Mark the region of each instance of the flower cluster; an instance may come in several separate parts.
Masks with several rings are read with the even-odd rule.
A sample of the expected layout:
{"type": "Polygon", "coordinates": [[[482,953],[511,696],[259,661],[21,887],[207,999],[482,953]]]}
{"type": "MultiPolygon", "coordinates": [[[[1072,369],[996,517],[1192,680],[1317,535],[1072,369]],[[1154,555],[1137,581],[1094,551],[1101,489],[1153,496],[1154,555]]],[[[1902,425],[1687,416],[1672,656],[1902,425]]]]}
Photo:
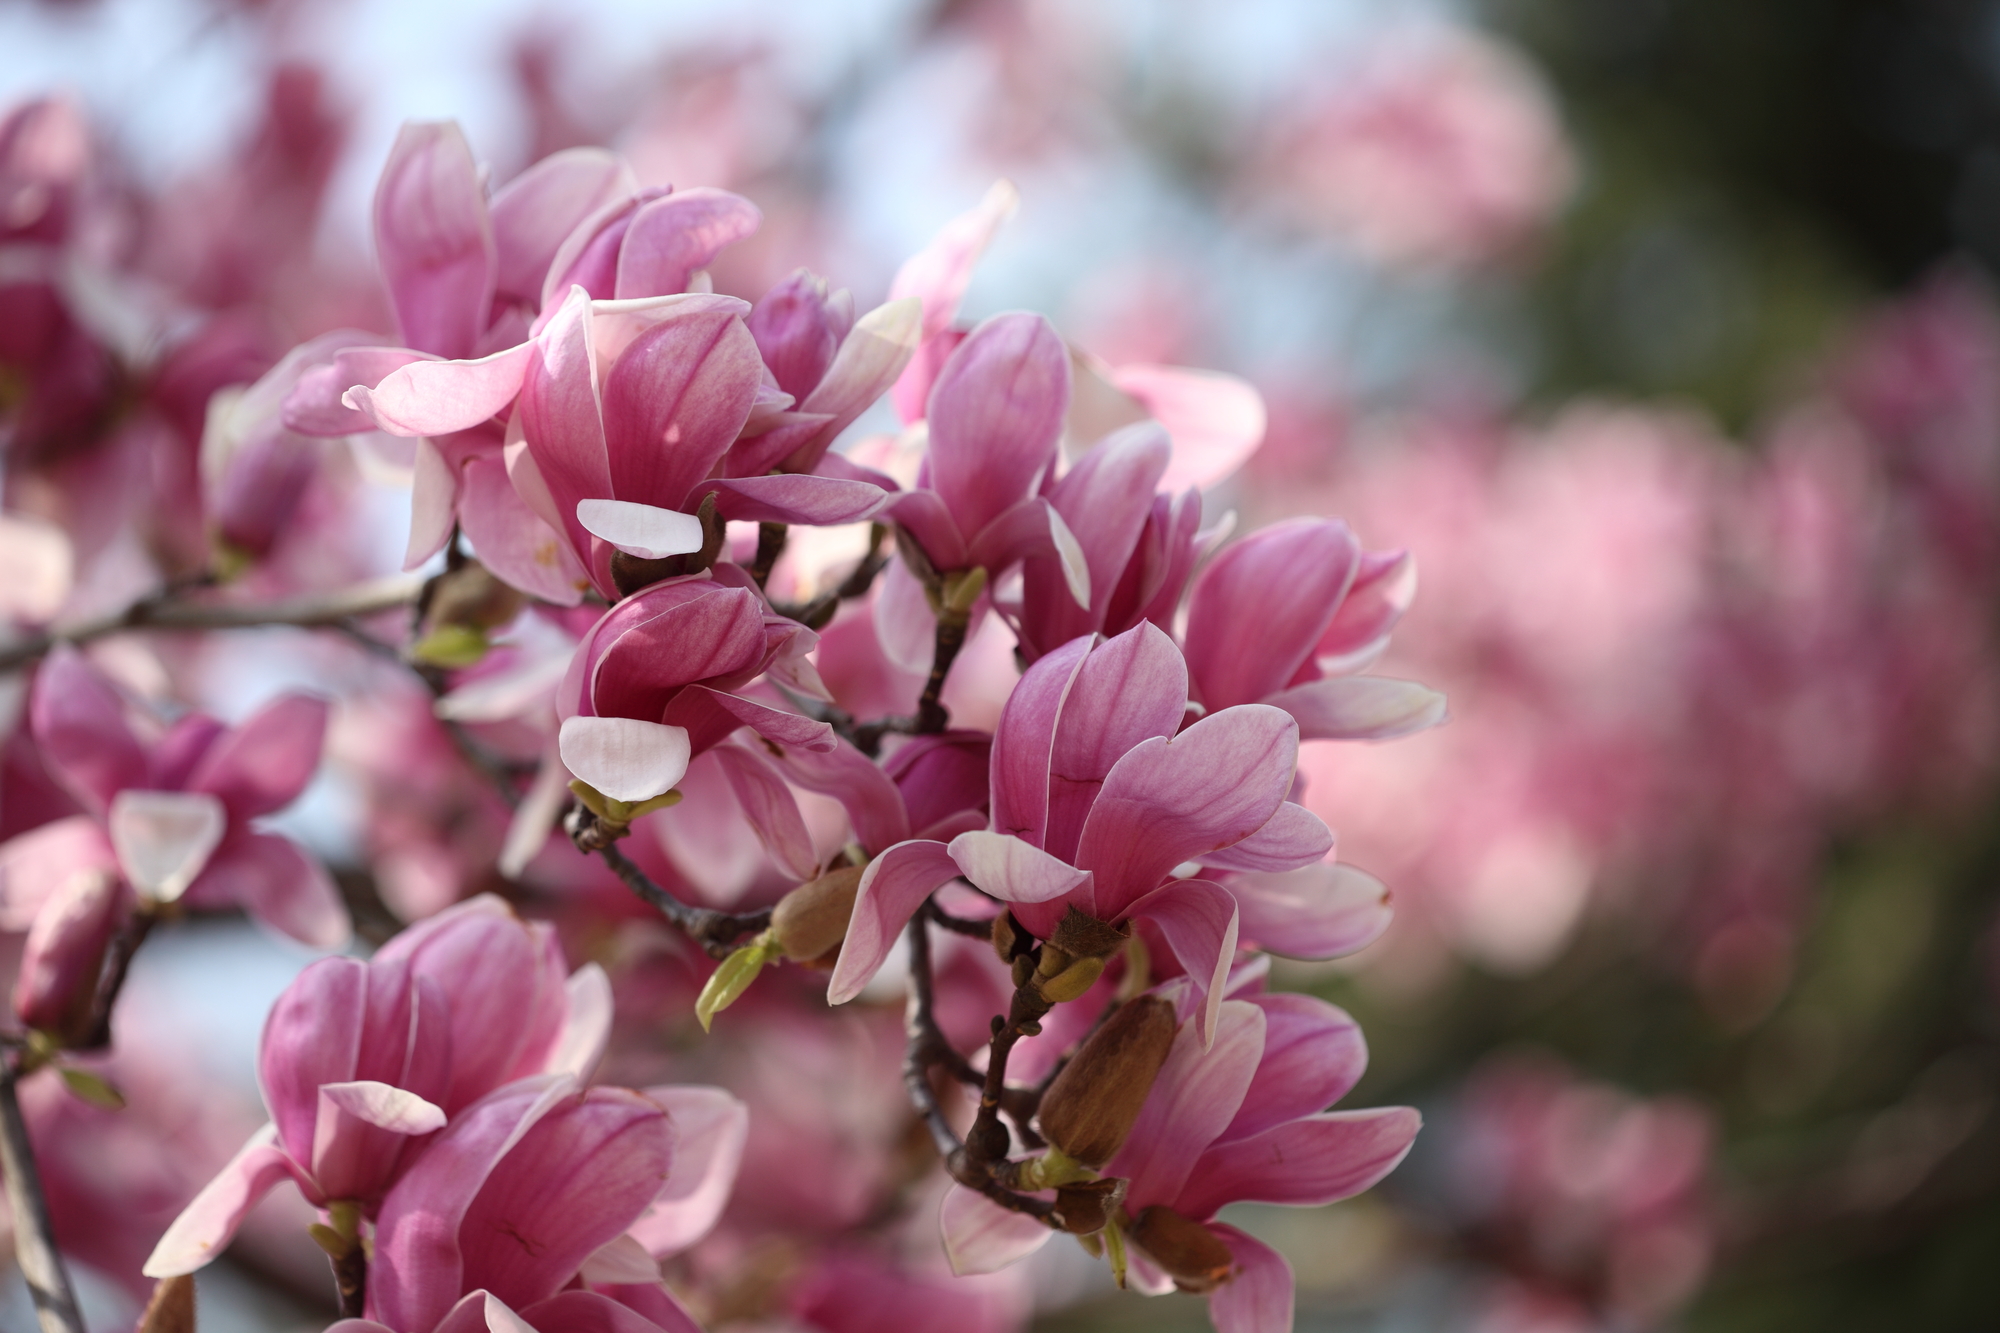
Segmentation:
{"type": "MultiPolygon", "coordinates": [[[[315,1214],[349,1330],[684,1328],[740,1310],[846,1319],[863,1289],[896,1327],[923,1311],[1018,1309],[1024,1288],[997,1273],[1060,1230],[1107,1260],[1120,1285],[1203,1293],[1224,1333],[1288,1329],[1292,1279],[1277,1252],[1216,1217],[1233,1200],[1318,1205],[1368,1189],[1408,1152],[1419,1124],[1412,1110],[1332,1111],[1365,1063],[1354,1023],[1322,1001],[1265,993],[1266,955],[1328,960],[1366,946],[1388,923],[1387,891],[1334,856],[1334,832],[1299,802],[1301,740],[1388,740],[1441,722],[1443,697],[1415,683],[1365,675],[1414,591],[1410,555],[1366,550],[1339,520],[1298,520],[1227,542],[1203,495],[1260,444],[1263,407],[1248,384],[1210,372],[1098,362],[1034,312],[957,322],[974,263],[1015,202],[1003,185],[909,261],[873,311],[801,268],[752,301],[714,292],[710,266],[759,227],[759,210],[732,192],[647,186],[608,151],[557,152],[493,191],[455,125],[405,126],[378,183],[372,223],[393,334],[340,330],[307,340],[210,411],[208,434],[227,512],[288,525],[329,459],[404,460],[413,498],[403,577],[284,605],[270,619],[332,626],[413,666],[437,725],[397,758],[415,808],[381,820],[398,870],[358,901],[294,841],[253,824],[299,797],[319,767],[329,702],[288,693],[233,726],[151,699],[116,662],[46,635],[24,729],[58,813],[0,847],[0,908],[28,937],[14,1008],[30,1035],[24,1060],[113,1098],[90,1059],[109,1045],[124,969],[154,923],[230,905],[311,946],[336,949],[388,907],[416,921],[366,957],[324,957],[286,988],[264,1024],[257,1076],[269,1121],[180,1212],[144,1265],[168,1305],[286,1180],[315,1214]],[[409,831],[452,806],[417,779],[442,746],[472,759],[513,814],[496,861],[510,895],[534,885],[587,948],[587,922],[648,917],[682,941],[669,1010],[713,1030],[715,1087],[593,1084],[612,1037],[613,984],[595,961],[569,974],[555,930],[484,894],[450,906],[459,844],[409,831]],[[908,990],[899,1056],[847,1058],[802,1116],[795,1084],[759,1093],[759,1060],[880,1042],[879,999],[908,990]],[[941,1216],[922,1263],[855,1242],[858,1222],[941,1216]],[[850,1146],[894,1143],[913,1114],[936,1151],[937,1173],[850,1146]],[[776,1234],[795,1238],[785,1272],[743,1292],[744,1252],[776,1234]],[[849,433],[880,402],[902,419],[894,436],[849,433]],[[371,616],[414,602],[402,627],[371,616]]],[[[251,623],[273,543],[215,514],[213,568],[126,614],[199,629],[251,623]]],[[[332,741],[337,756],[395,730],[382,706],[332,741]]]]}

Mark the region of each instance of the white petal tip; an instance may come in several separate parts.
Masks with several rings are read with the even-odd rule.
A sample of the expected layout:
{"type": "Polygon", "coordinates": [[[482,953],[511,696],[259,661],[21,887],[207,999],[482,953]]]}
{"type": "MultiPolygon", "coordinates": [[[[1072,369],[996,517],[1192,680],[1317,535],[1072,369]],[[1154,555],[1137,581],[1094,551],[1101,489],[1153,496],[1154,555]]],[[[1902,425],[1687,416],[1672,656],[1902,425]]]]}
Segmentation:
{"type": "Polygon", "coordinates": [[[692,515],[638,503],[606,499],[585,499],[577,502],[576,517],[585,529],[625,554],[646,560],[699,551],[705,539],[700,521],[692,515]]]}
{"type": "Polygon", "coordinates": [[[632,803],[648,800],[673,788],[685,774],[692,755],[689,736],[685,728],[626,718],[573,717],[562,723],[558,743],[562,761],[572,774],[611,799],[632,803]]]}

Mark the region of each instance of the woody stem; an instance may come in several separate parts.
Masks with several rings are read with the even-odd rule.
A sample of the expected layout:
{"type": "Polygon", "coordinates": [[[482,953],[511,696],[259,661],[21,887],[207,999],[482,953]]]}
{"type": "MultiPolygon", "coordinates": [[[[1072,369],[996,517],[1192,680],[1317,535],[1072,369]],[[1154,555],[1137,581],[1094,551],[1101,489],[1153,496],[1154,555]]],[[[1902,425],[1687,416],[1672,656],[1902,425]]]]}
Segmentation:
{"type": "Polygon", "coordinates": [[[0,1174],[4,1174],[7,1198],[14,1218],[15,1256],[36,1309],[42,1333],[86,1333],[71,1283],[55,1244],[50,1214],[16,1090],[17,1067],[12,1057],[0,1058],[0,1174]]]}
{"type": "Polygon", "coordinates": [[[724,958],[734,951],[740,937],[767,929],[771,922],[770,909],[747,913],[728,913],[684,903],[655,882],[616,847],[615,838],[591,812],[579,806],[570,816],[568,829],[581,850],[595,850],[632,893],[660,911],[662,915],[714,958],[724,958]]]}

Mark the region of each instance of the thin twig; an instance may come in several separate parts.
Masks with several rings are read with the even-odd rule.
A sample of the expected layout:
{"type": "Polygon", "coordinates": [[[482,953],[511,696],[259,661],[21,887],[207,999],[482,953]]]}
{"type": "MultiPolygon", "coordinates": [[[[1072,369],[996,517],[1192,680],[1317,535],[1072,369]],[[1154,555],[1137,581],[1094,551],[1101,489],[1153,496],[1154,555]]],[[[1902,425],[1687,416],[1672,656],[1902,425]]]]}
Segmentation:
{"type": "Polygon", "coordinates": [[[760,590],[764,588],[772,570],[785,549],[788,537],[788,527],[785,523],[763,522],[759,524],[757,548],[748,572],[760,590]]]}
{"type": "Polygon", "coordinates": [[[931,909],[932,918],[938,925],[957,934],[988,941],[993,938],[993,925],[991,920],[961,917],[951,914],[932,904],[931,909]]]}
{"type": "Polygon", "coordinates": [[[869,550],[862,560],[836,588],[825,591],[803,605],[774,606],[777,613],[800,622],[817,631],[830,622],[841,602],[865,597],[890,557],[885,542],[888,530],[885,524],[871,525],[869,550]]]}
{"type": "Polygon", "coordinates": [[[626,886],[637,896],[659,910],[668,921],[715,958],[725,958],[735,950],[736,942],[746,935],[761,932],[770,926],[771,909],[748,913],[728,913],[684,903],[655,882],[616,847],[615,838],[591,812],[579,806],[570,817],[570,834],[583,851],[595,850],[626,886]]]}
{"type": "Polygon", "coordinates": [[[0,1058],[0,1174],[4,1174],[6,1193],[13,1215],[15,1257],[36,1308],[42,1333],[86,1333],[74,1293],[57,1248],[45,1195],[16,1090],[17,1068],[12,1057],[0,1058]]]}
{"type": "Polygon", "coordinates": [[[914,730],[917,734],[933,734],[944,731],[949,723],[949,711],[941,704],[941,696],[947,676],[966,639],[969,619],[961,616],[945,614],[938,617],[935,633],[933,663],[917,708],[914,730]]]}
{"type": "Polygon", "coordinates": [[[94,1022],[83,1049],[104,1049],[110,1046],[112,1038],[112,1017],[117,999],[125,983],[133,956],[149,935],[158,918],[153,910],[140,910],[129,916],[112,939],[93,1003],[94,1022]]]}
{"type": "Polygon", "coordinates": [[[0,672],[17,669],[44,656],[60,643],[81,644],[123,631],[142,629],[198,630],[250,628],[268,626],[320,627],[410,604],[420,595],[424,580],[416,575],[399,575],[343,589],[264,603],[232,603],[185,599],[176,591],[166,590],[135,602],[117,613],[65,626],[58,626],[0,652],[0,672]]]}

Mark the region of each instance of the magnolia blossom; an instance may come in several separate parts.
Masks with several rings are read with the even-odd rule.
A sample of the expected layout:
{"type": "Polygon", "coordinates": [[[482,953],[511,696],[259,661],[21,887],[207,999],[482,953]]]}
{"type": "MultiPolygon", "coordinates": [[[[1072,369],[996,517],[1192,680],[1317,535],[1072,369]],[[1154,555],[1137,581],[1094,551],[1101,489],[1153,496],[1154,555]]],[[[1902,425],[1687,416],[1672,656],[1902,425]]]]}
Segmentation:
{"type": "MultiPolygon", "coordinates": [[[[1366,1048],[1352,1019],[1331,1004],[1303,995],[1248,994],[1221,1002],[1213,1043],[1204,1040],[1191,1016],[1183,1021],[1127,1138],[1100,1174],[1127,1180],[1119,1227],[1127,1234],[1131,1284],[1153,1295],[1176,1289],[1207,1294],[1218,1333],[1282,1333],[1292,1327],[1293,1277],[1289,1264],[1275,1250],[1214,1217],[1229,1203],[1252,1201],[1297,1206],[1318,1206],[1362,1193],[1387,1175],[1410,1150],[1422,1119],[1410,1108],[1328,1111],[1356,1084],[1366,1064],[1366,1048]]],[[[983,1272],[1014,1263],[1047,1242],[1050,1230],[954,1185],[940,1213],[945,1244],[957,1272],[983,1272]]]]}
{"type": "Polygon", "coordinates": [[[240,906],[265,923],[304,942],[329,949],[346,940],[350,928],[346,910],[327,872],[287,837],[255,831],[252,821],[295,801],[316,770],[328,711],[323,701],[303,695],[282,696],[233,729],[200,713],[189,713],[149,741],[134,729],[116,687],[76,651],[64,648],[54,652],[38,673],[30,705],[30,729],[49,769],[84,812],[42,826],[0,847],[0,924],[23,929],[77,876],[114,872],[142,899],[208,908],[240,906]]]}
{"type": "Polygon", "coordinates": [[[891,848],[869,863],[828,996],[837,1003],[853,997],[881,965],[901,926],[936,888],[960,875],[1008,907],[1030,934],[1046,940],[1072,908],[1106,924],[1143,923],[1187,972],[1202,997],[1201,1029],[1209,1034],[1242,926],[1242,897],[1211,879],[1178,876],[1185,862],[1219,870],[1289,871],[1316,864],[1332,849],[1332,834],[1320,820],[1288,800],[1296,759],[1299,727],[1284,712],[1260,704],[1213,712],[1181,730],[1188,706],[1188,668],[1169,637],[1147,622],[1107,643],[1080,638],[1032,666],[1009,700],[991,751],[991,828],[960,834],[948,844],[920,839],[891,848]]]}

